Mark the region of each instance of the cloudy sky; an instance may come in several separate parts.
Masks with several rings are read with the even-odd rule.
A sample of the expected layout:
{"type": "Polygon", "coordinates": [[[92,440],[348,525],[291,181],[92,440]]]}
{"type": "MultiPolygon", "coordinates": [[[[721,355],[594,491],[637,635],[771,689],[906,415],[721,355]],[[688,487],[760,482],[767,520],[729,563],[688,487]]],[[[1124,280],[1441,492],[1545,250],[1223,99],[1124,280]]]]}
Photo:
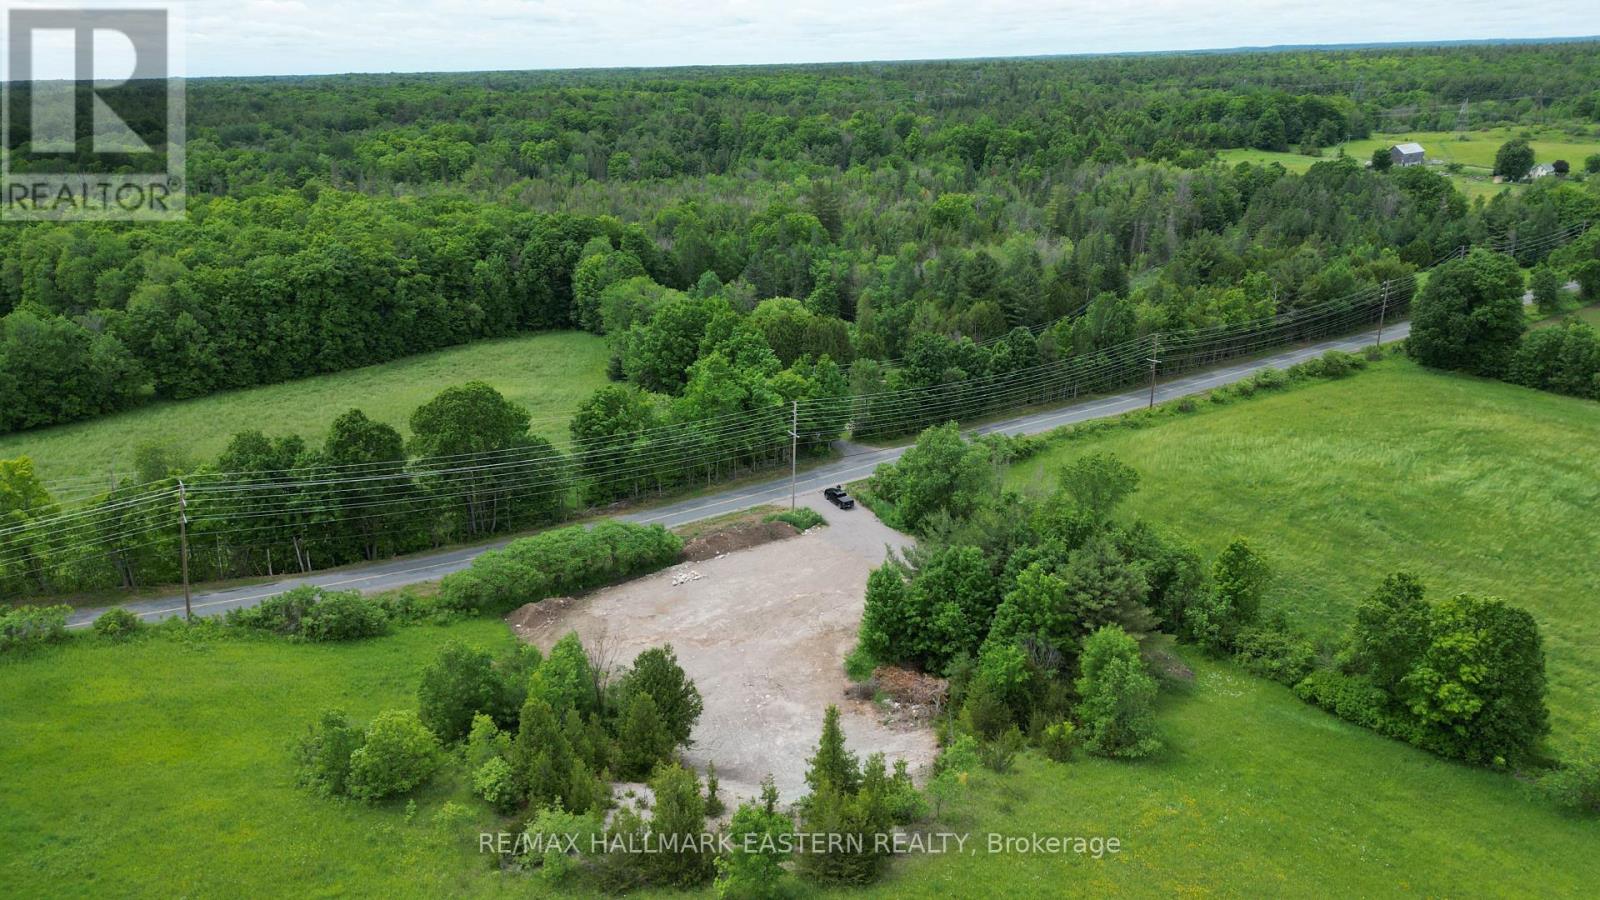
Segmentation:
{"type": "Polygon", "coordinates": [[[187,71],[192,76],[511,69],[906,59],[1192,49],[1283,44],[1410,41],[1590,35],[1600,33],[1600,3],[1586,2],[1507,3],[1500,0],[1070,0],[786,0],[642,0],[201,0],[187,0],[187,71]]]}

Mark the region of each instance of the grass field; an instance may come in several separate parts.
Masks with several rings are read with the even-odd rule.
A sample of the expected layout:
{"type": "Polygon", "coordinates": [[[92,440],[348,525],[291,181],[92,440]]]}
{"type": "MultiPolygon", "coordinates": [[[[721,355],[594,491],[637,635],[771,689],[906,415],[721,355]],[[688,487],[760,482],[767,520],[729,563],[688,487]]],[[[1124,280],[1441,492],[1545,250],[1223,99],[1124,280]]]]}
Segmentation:
{"type": "Polygon", "coordinates": [[[198,463],[215,458],[235,432],[256,427],[270,434],[299,433],[311,442],[320,442],[333,418],[354,407],[407,433],[406,424],[412,411],[444,388],[476,379],[486,381],[511,399],[531,409],[534,431],[556,440],[565,438],[571,412],[605,381],[606,350],[602,338],[579,332],[537,334],[482,342],[361,369],[177,402],[161,403],[84,422],[0,437],[0,459],[29,454],[43,479],[66,488],[99,488],[108,476],[108,466],[129,473],[134,448],[145,442],[159,442],[186,449],[198,463]]]}
{"type": "Polygon", "coordinates": [[[1465,141],[1454,131],[1380,134],[1324,149],[1322,157],[1312,157],[1292,152],[1279,152],[1242,148],[1220,151],[1217,157],[1230,165],[1245,162],[1260,164],[1278,162],[1291,172],[1303,173],[1317,162],[1336,158],[1341,145],[1346,154],[1363,163],[1379,148],[1387,149],[1397,143],[1414,141],[1424,146],[1428,160],[1446,163],[1456,162],[1465,167],[1462,174],[1451,176],[1457,187],[1470,200],[1480,197],[1489,198],[1502,191],[1517,189],[1515,185],[1494,184],[1491,178],[1495,153],[1502,144],[1526,132],[1534,136],[1529,142],[1538,162],[1551,162],[1557,159],[1566,159],[1575,171],[1581,171],[1586,157],[1600,152],[1600,134],[1576,138],[1564,129],[1552,127],[1487,129],[1465,132],[1465,141]]]}
{"type": "Polygon", "coordinates": [[[1190,658],[1198,676],[1192,685],[1163,695],[1158,720],[1169,748],[1155,759],[1135,764],[1085,758],[1062,766],[1026,755],[1015,773],[1000,777],[981,770],[938,830],[973,833],[970,850],[985,834],[1119,837],[1123,851],[1098,860],[1073,854],[921,856],[900,861],[870,896],[943,898],[973,896],[977,885],[985,896],[1293,897],[1366,896],[1584,896],[1600,881],[1600,821],[1575,819],[1556,811],[1513,778],[1448,763],[1335,719],[1299,701],[1281,686],[1240,674],[1225,664],[1190,658]]]}
{"type": "Polygon", "coordinates": [[[494,817],[458,783],[423,788],[414,821],[405,822],[404,800],[377,806],[319,799],[295,787],[287,746],[323,707],[340,706],[360,721],[388,708],[414,708],[419,671],[443,641],[456,637],[485,648],[510,644],[509,630],[497,620],[476,620],[445,627],[403,628],[391,636],[342,646],[242,640],[189,645],[159,638],[125,646],[86,643],[0,663],[0,837],[0,881],[7,896],[326,896],[338,893],[395,896],[479,895],[509,886],[474,849],[479,826],[494,828],[494,817]],[[468,806],[473,818],[446,828],[434,824],[433,815],[448,798],[468,806]]]}
{"type": "Polygon", "coordinates": [[[1328,639],[1342,632],[1357,602],[1387,573],[1403,569],[1421,574],[1435,598],[1463,591],[1503,597],[1535,614],[1544,635],[1556,745],[1600,717],[1600,504],[1600,404],[1488,381],[1428,372],[1402,359],[1391,359],[1360,375],[1219,407],[1202,400],[1201,411],[1147,427],[1113,429],[1071,440],[1011,471],[1013,486],[1048,480],[1051,470],[1082,452],[1113,451],[1140,472],[1144,481],[1128,505],[1133,513],[1174,529],[1209,555],[1240,534],[1266,555],[1278,573],[1267,604],[1328,639]]]}

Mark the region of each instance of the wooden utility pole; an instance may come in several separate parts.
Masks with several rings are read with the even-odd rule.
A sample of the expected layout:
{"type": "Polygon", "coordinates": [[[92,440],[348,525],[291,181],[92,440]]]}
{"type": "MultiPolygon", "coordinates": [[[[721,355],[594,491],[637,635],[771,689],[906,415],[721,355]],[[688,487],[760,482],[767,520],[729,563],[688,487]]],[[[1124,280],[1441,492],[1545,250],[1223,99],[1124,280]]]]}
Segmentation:
{"type": "Polygon", "coordinates": [[[1378,326],[1376,340],[1376,345],[1381,347],[1383,330],[1386,320],[1386,313],[1387,303],[1389,296],[1390,284],[1390,280],[1385,280],[1382,284],[1382,288],[1380,312],[1380,319],[1378,326]]]}
{"type": "Polygon", "coordinates": [[[797,457],[798,435],[798,401],[794,400],[792,404],[792,425],[790,433],[791,439],[791,512],[795,511],[797,503],[796,499],[797,493],[797,457]]]}
{"type": "Polygon", "coordinates": [[[1152,355],[1149,359],[1150,367],[1150,387],[1149,404],[1148,408],[1153,409],[1156,397],[1157,379],[1157,368],[1159,353],[1159,333],[1155,333],[1154,339],[1152,355]]]}
{"type": "Polygon", "coordinates": [[[192,611],[189,566],[189,548],[187,534],[187,507],[186,488],[181,478],[178,483],[180,539],[181,566],[185,605],[185,615],[187,620],[192,620],[192,611]]]}

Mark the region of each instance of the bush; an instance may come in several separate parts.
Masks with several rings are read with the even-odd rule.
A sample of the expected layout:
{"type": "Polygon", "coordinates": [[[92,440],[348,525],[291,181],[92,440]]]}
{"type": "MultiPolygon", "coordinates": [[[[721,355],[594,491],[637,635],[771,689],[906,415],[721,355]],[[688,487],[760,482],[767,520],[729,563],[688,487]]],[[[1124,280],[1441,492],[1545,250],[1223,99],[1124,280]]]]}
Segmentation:
{"type": "Polygon", "coordinates": [[[395,710],[379,714],[369,726],[364,743],[350,755],[349,794],[360,799],[375,800],[409,791],[430,779],[440,763],[440,751],[437,737],[422,724],[414,711],[395,710]]]}
{"type": "Polygon", "coordinates": [[[1405,737],[1406,729],[1390,714],[1387,694],[1364,676],[1352,676],[1330,670],[1318,670],[1311,673],[1294,687],[1295,693],[1302,699],[1352,723],[1395,737],[1405,737]]]}
{"type": "Polygon", "coordinates": [[[1082,674],[1075,684],[1081,700],[1076,712],[1083,724],[1085,748],[1092,754],[1118,758],[1141,758],[1159,751],[1161,743],[1156,735],[1153,708],[1157,687],[1140,658],[1137,642],[1117,625],[1106,625],[1086,639],[1080,662],[1082,674]]]}
{"type": "Polygon", "coordinates": [[[1079,743],[1077,731],[1072,722],[1065,720],[1044,728],[1040,743],[1041,749],[1046,757],[1056,762],[1067,762],[1071,760],[1079,743]]]}
{"type": "Polygon", "coordinates": [[[790,895],[787,874],[782,864],[789,856],[789,838],[794,832],[794,822],[778,809],[778,794],[770,776],[763,781],[760,802],[745,802],[735,811],[727,828],[731,851],[717,861],[716,896],[730,900],[772,900],[790,895]]]}
{"type": "Polygon", "coordinates": [[[253,607],[230,610],[224,619],[231,626],[312,641],[349,640],[381,634],[387,631],[387,617],[379,606],[356,591],[330,592],[314,586],[302,586],[265,599],[253,607]]]}
{"type": "Polygon", "coordinates": [[[1559,768],[1548,773],[1540,779],[1540,786],[1544,793],[1560,806],[1582,813],[1600,814],[1600,728],[1591,728],[1580,741],[1579,749],[1573,757],[1565,760],[1559,768]]]}
{"type": "Polygon", "coordinates": [[[714,853],[699,841],[706,830],[704,802],[698,780],[693,773],[672,764],[662,768],[651,781],[654,803],[650,825],[650,835],[667,846],[676,848],[674,852],[657,852],[644,855],[649,880],[654,884],[685,888],[701,884],[714,875],[714,853]]]}
{"type": "Polygon", "coordinates": [[[142,626],[142,620],[134,613],[122,607],[113,607],[97,618],[92,627],[96,634],[111,639],[122,639],[135,633],[142,626]]]}
{"type": "Polygon", "coordinates": [[[608,521],[592,527],[570,526],[514,541],[501,549],[481,554],[467,570],[451,574],[442,581],[439,597],[443,607],[466,611],[504,613],[520,605],[593,588],[655,570],[676,562],[682,551],[682,540],[657,524],[648,526],[608,521]]]}
{"type": "Polygon", "coordinates": [[[343,796],[348,793],[351,756],[363,743],[364,735],[360,728],[353,726],[342,711],[334,709],[323,712],[318,721],[312,724],[296,744],[294,754],[297,770],[297,783],[323,796],[343,796]]]}
{"type": "Polygon", "coordinates": [[[442,742],[449,743],[466,736],[473,725],[475,715],[482,713],[494,716],[501,711],[504,693],[501,682],[493,668],[492,658],[487,651],[469,647],[456,639],[443,644],[434,659],[424,667],[418,689],[419,718],[442,742]]]}
{"type": "Polygon", "coordinates": [[[1315,668],[1316,650],[1309,640],[1291,631],[1282,622],[1240,630],[1235,643],[1235,655],[1244,667],[1253,674],[1268,678],[1291,687],[1303,680],[1315,668]]]}
{"type": "Polygon", "coordinates": [[[374,602],[354,591],[325,593],[306,613],[301,623],[301,637],[312,642],[350,640],[381,635],[388,631],[388,620],[383,610],[374,602]]]}
{"type": "Polygon", "coordinates": [[[1015,758],[1025,745],[1026,741],[1018,727],[1013,725],[995,739],[981,744],[978,751],[980,760],[985,767],[1002,774],[1010,771],[1014,765],[1015,758]]]}
{"type": "Polygon", "coordinates": [[[641,780],[647,777],[657,764],[666,760],[671,756],[674,744],[671,734],[650,694],[638,691],[626,700],[617,728],[617,742],[619,775],[630,780],[641,780]]]}
{"type": "Polygon", "coordinates": [[[499,813],[510,813],[520,806],[525,796],[525,792],[515,771],[509,762],[502,757],[497,756],[487,760],[472,773],[472,789],[474,794],[491,804],[499,813]]]}
{"type": "Polygon", "coordinates": [[[19,606],[0,613],[0,653],[9,653],[58,641],[66,637],[66,620],[72,609],[65,605],[49,606],[19,606]]]}
{"type": "Polygon", "coordinates": [[[539,856],[528,861],[538,867],[541,877],[549,883],[561,883],[578,866],[584,856],[592,851],[598,837],[603,834],[603,827],[596,815],[572,813],[564,810],[558,805],[542,808],[527,825],[525,831],[529,847],[539,849],[539,856]]]}
{"type": "Polygon", "coordinates": [[[808,507],[798,507],[793,510],[769,515],[763,520],[768,522],[779,521],[789,524],[799,531],[804,532],[814,527],[827,525],[826,519],[820,514],[808,507]]]}

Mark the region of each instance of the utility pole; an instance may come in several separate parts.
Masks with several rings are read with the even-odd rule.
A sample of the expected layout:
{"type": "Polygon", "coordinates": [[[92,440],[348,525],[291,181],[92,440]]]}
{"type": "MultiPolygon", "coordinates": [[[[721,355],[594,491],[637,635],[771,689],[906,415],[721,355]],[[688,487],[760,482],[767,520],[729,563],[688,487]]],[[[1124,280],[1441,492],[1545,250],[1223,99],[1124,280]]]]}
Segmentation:
{"type": "Polygon", "coordinates": [[[1385,280],[1382,284],[1381,302],[1380,311],[1380,319],[1378,326],[1376,340],[1376,346],[1381,347],[1383,331],[1386,321],[1386,311],[1391,281],[1385,280]]]}
{"type": "Polygon", "coordinates": [[[1153,409],[1156,396],[1157,376],[1157,369],[1159,353],[1159,331],[1154,336],[1152,355],[1149,359],[1150,367],[1150,385],[1149,408],[1153,409]]]}
{"type": "Polygon", "coordinates": [[[797,503],[796,499],[798,427],[798,401],[794,400],[792,404],[792,427],[789,433],[791,437],[791,512],[795,511],[797,503]]]}
{"type": "Polygon", "coordinates": [[[184,593],[186,620],[192,620],[191,594],[189,568],[189,548],[187,536],[187,507],[186,488],[181,478],[178,482],[180,536],[182,577],[184,593]]]}

